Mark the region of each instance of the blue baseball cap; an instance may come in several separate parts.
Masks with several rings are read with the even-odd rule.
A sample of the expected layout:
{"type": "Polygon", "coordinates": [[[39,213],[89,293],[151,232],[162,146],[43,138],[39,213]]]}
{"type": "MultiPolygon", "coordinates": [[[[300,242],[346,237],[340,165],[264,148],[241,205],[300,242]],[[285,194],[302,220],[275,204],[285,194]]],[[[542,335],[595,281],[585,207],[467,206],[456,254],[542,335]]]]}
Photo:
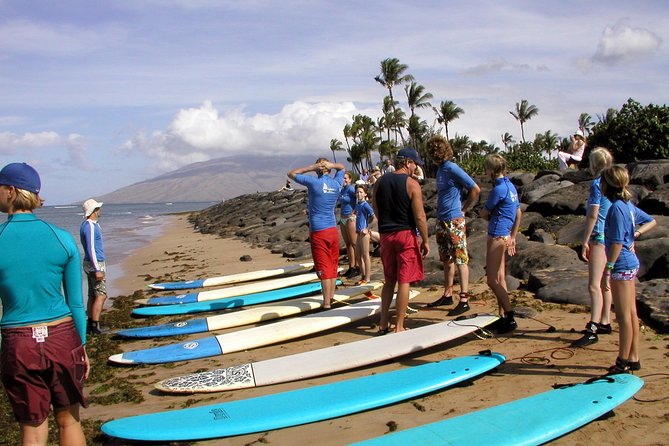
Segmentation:
{"type": "Polygon", "coordinates": [[[406,147],[400,150],[399,150],[396,156],[398,158],[405,158],[413,160],[417,165],[423,165],[424,163],[419,154],[415,149],[406,147]]]}
{"type": "Polygon", "coordinates": [[[11,186],[37,194],[39,194],[41,187],[41,181],[38,172],[31,166],[25,163],[10,163],[3,168],[0,172],[0,185],[4,185],[11,186]]]}

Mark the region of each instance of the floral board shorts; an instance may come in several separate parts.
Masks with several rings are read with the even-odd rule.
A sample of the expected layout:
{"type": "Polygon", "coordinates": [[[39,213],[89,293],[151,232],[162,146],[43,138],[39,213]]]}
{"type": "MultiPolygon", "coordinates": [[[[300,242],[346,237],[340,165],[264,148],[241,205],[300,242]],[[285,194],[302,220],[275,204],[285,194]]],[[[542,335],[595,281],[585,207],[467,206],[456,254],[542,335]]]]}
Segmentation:
{"type": "Polygon", "coordinates": [[[467,249],[466,232],[465,218],[459,218],[448,221],[438,221],[436,229],[436,239],[438,246],[439,255],[441,261],[450,263],[461,264],[468,264],[469,260],[467,249]]]}
{"type": "Polygon", "coordinates": [[[347,225],[349,221],[351,221],[355,222],[356,220],[356,214],[350,214],[347,216],[341,216],[338,223],[343,226],[345,226],[347,225]]]}
{"type": "Polygon", "coordinates": [[[611,279],[613,280],[622,281],[626,281],[635,280],[633,279],[637,276],[638,270],[639,269],[632,269],[630,270],[625,270],[614,272],[611,273],[611,279]]]}
{"type": "Polygon", "coordinates": [[[591,235],[589,240],[591,244],[599,244],[603,245],[605,242],[604,235],[603,233],[599,233],[593,232],[591,235]]]}

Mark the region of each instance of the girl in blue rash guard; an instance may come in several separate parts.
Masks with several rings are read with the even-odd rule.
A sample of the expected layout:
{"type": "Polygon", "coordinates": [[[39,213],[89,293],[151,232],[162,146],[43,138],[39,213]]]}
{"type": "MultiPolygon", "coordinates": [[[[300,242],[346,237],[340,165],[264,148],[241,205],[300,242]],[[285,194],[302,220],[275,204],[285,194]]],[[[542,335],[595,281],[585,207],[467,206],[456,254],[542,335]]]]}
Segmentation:
{"type": "Polygon", "coordinates": [[[369,226],[375,219],[374,211],[371,205],[367,200],[367,186],[364,184],[360,184],[355,187],[357,197],[356,216],[356,231],[357,235],[356,246],[357,263],[359,266],[362,279],[355,285],[363,285],[369,283],[371,279],[371,274],[370,241],[379,242],[380,238],[378,232],[372,231],[369,226]]]}
{"type": "Polygon", "coordinates": [[[506,175],[506,161],[500,154],[488,154],[484,160],[485,170],[493,182],[493,187],[479,215],[488,221],[488,230],[486,264],[487,283],[496,296],[498,303],[501,318],[490,326],[500,334],[515,330],[517,325],[508,295],[508,289],[506,281],[505,255],[515,256],[516,248],[516,236],[520,227],[521,213],[517,191],[506,175]]]}
{"type": "Polygon", "coordinates": [[[586,213],[586,226],[583,232],[582,245],[582,259],[588,263],[589,280],[588,287],[591,303],[590,320],[587,324],[582,337],[570,343],[572,347],[584,347],[598,342],[598,334],[611,334],[611,308],[612,298],[609,283],[608,276],[604,274],[606,261],[606,253],[604,245],[604,226],[607,213],[611,202],[602,194],[600,186],[602,170],[612,165],[613,160],[609,151],[602,147],[597,147],[589,154],[589,161],[590,171],[595,177],[591,184],[586,213]]]}
{"type": "Polygon", "coordinates": [[[639,268],[639,262],[634,252],[634,242],[643,234],[654,227],[657,222],[630,202],[631,195],[627,188],[630,179],[627,170],[620,166],[611,166],[603,171],[601,177],[602,192],[611,202],[604,229],[607,259],[606,268],[611,280],[611,288],[616,316],[619,326],[619,353],[614,365],[609,369],[609,373],[624,373],[630,370],[640,370],[639,349],[640,333],[636,305],[635,279],[639,268]]]}
{"type": "Polygon", "coordinates": [[[42,204],[39,194],[41,183],[38,173],[26,163],[13,163],[4,167],[0,173],[0,211],[8,214],[7,221],[0,226],[0,294],[4,312],[0,324],[2,331],[2,343],[0,349],[0,375],[16,419],[19,423],[23,444],[48,444],[48,416],[52,405],[59,432],[60,445],[86,445],[79,417],[79,405],[87,406],[82,384],[88,375],[89,365],[84,345],[86,340],[86,319],[82,294],[82,280],[79,251],[73,237],[67,232],[36,218],[31,212],[42,204]]]}
{"type": "Polygon", "coordinates": [[[355,248],[356,248],[356,216],[355,212],[356,204],[356,194],[351,175],[349,172],[344,172],[343,185],[339,196],[340,210],[340,215],[339,224],[342,237],[346,247],[349,264],[348,270],[344,273],[344,277],[348,278],[352,278],[360,274],[360,268],[355,261],[357,260],[355,248]]]}

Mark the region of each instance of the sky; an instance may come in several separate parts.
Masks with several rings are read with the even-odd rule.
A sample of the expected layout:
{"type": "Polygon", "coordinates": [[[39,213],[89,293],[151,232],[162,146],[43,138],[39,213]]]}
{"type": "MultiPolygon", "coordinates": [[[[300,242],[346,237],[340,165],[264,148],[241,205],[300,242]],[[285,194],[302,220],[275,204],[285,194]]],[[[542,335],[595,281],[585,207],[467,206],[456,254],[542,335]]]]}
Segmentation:
{"type": "MultiPolygon", "coordinates": [[[[330,139],[344,140],[342,129],[358,112],[377,118],[387,90],[375,81],[383,58],[398,58],[415,80],[433,94],[432,105],[451,99],[466,112],[449,126],[449,132],[502,146],[501,135],[507,131],[520,140],[520,125],[509,113],[523,98],[539,109],[539,114],[524,125],[527,140],[549,129],[564,138],[576,130],[579,114],[603,115],[608,108],[619,109],[630,97],[643,104],[667,104],[669,1],[510,1],[376,0],[357,1],[261,0],[65,0],[57,2],[0,0],[0,164],[27,162],[39,170],[43,185],[41,195],[48,205],[67,204],[85,200],[193,163],[230,155],[270,153],[328,156],[330,139]]],[[[394,90],[395,99],[408,111],[402,86],[394,90]]],[[[432,126],[436,117],[429,108],[418,114],[432,126]]]]}

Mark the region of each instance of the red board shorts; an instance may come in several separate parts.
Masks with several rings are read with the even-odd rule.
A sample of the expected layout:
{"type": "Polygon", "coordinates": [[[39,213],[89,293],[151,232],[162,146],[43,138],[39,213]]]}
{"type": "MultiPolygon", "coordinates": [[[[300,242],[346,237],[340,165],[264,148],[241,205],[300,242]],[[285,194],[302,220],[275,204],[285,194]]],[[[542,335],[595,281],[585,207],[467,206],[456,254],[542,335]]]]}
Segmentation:
{"type": "Polygon", "coordinates": [[[401,284],[418,282],[424,278],[424,273],[423,260],[418,239],[414,230],[404,230],[390,233],[383,233],[380,235],[381,251],[381,259],[383,264],[384,274],[384,278],[386,282],[396,282],[401,284]]]}
{"type": "Polygon", "coordinates": [[[83,392],[85,369],[84,348],[72,320],[57,325],[45,327],[19,327],[3,328],[0,358],[0,376],[17,421],[24,424],[40,424],[48,417],[51,405],[57,409],[79,404],[86,408],[88,404],[83,392]],[[48,329],[48,335],[42,338],[34,338],[35,329],[48,329]]]}
{"type": "Polygon", "coordinates": [[[310,233],[310,241],[312,256],[315,266],[315,271],[321,280],[337,278],[338,272],[339,248],[339,235],[336,226],[319,231],[310,233]]]}

